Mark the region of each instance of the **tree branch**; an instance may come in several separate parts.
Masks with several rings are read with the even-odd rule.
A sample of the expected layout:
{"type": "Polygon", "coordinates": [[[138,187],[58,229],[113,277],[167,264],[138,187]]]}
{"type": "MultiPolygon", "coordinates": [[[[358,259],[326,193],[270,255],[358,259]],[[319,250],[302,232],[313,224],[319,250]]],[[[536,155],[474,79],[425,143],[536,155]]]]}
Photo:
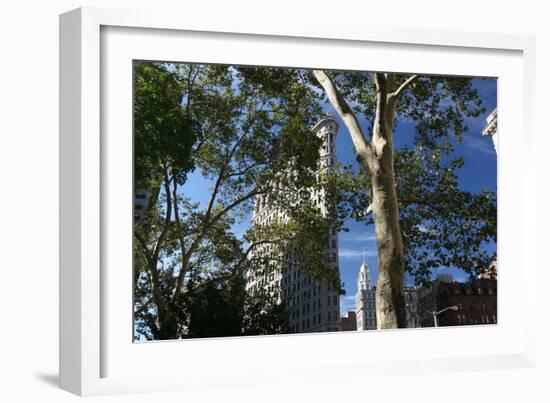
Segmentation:
{"type": "Polygon", "coordinates": [[[257,118],[271,98],[267,98],[255,112],[251,119],[242,130],[242,134],[231,148],[228,155],[221,168],[209,201],[205,215],[202,228],[194,242],[190,245],[185,254],[182,253],[182,264],[187,264],[189,261],[193,252],[203,238],[210,227],[225,214],[233,208],[257,194],[262,192],[254,192],[254,191],[232,203],[211,219],[211,215],[215,200],[220,187],[223,180],[226,179],[226,170],[239,146],[250,130],[257,118]]]}
{"type": "Polygon", "coordinates": [[[168,174],[168,170],[166,166],[163,166],[163,170],[164,184],[166,200],[166,206],[163,230],[161,232],[154,247],[152,255],[155,261],[157,261],[159,256],[160,250],[168,231],[170,224],[170,219],[172,211],[172,202],[169,184],[170,180],[168,174]]]}
{"type": "MultiPolygon", "coordinates": [[[[181,224],[181,220],[179,214],[179,210],[177,194],[177,182],[175,179],[173,182],[173,196],[174,212],[176,224],[176,230],[181,249],[182,257],[185,256],[185,243],[184,236],[182,232],[181,224]]],[[[174,290],[173,301],[174,304],[182,288],[184,278],[188,270],[188,263],[184,267],[184,262],[182,258],[182,265],[178,277],[175,292],[174,290]]]]}
{"type": "Polygon", "coordinates": [[[143,250],[143,252],[148,263],[148,265],[152,265],[153,262],[151,253],[149,251],[145,240],[137,231],[133,231],[136,238],[140,244],[143,250]]]}
{"type": "Polygon", "coordinates": [[[412,84],[415,80],[419,78],[419,75],[415,74],[409,76],[396,90],[390,94],[388,95],[392,98],[397,98],[404,92],[406,88],[412,84]]]}
{"type": "Polygon", "coordinates": [[[221,281],[229,280],[242,273],[247,266],[243,264],[246,259],[252,250],[257,246],[263,244],[276,242],[275,241],[265,240],[261,240],[263,241],[258,241],[251,244],[249,246],[239,261],[236,265],[236,270],[228,274],[210,279],[203,282],[193,289],[192,292],[195,293],[205,287],[211,284],[219,283],[221,281]]]}
{"type": "Polygon", "coordinates": [[[135,236],[138,241],[141,245],[148,263],[148,269],[152,285],[153,299],[157,308],[159,312],[165,308],[162,302],[160,287],[160,281],[156,265],[158,259],[151,255],[147,247],[146,242],[136,230],[135,232],[135,236]]]}
{"type": "Polygon", "coordinates": [[[208,205],[207,210],[205,216],[205,223],[203,228],[203,232],[210,218],[210,215],[220,187],[223,180],[226,179],[226,174],[227,168],[231,162],[232,159],[239,146],[246,136],[259,115],[262,111],[265,106],[270,99],[271,98],[267,98],[264,102],[254,113],[252,118],[242,130],[242,134],[231,148],[227,157],[220,169],[220,171],[217,179],[210,199],[208,205]]]}
{"type": "Polygon", "coordinates": [[[332,80],[326,72],[322,70],[314,70],[313,73],[318,82],[322,86],[335,109],[342,119],[347,127],[353,142],[356,152],[358,158],[367,172],[370,172],[368,161],[372,156],[372,150],[369,142],[363,132],[355,115],[341,94],[332,80]]]}

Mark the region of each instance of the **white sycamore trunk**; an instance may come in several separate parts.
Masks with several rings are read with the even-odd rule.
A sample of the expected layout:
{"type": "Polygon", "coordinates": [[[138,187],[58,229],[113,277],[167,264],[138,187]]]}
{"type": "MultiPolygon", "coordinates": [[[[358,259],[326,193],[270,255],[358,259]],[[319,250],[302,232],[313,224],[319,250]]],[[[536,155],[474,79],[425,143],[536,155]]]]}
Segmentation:
{"type": "Polygon", "coordinates": [[[373,198],[372,207],[378,251],[378,277],[376,295],[378,329],[382,329],[406,327],[406,318],[405,303],[403,294],[404,274],[403,244],[399,224],[399,215],[394,172],[392,135],[396,101],[405,88],[416,79],[414,75],[405,80],[395,91],[391,91],[393,84],[393,75],[375,73],[374,77],[377,93],[377,105],[374,119],[372,138],[370,142],[366,139],[354,113],[343,98],[330,78],[325,72],[316,70],[314,75],[324,89],[329,99],[348,128],[353,141],[358,162],[371,177],[373,198]]]}

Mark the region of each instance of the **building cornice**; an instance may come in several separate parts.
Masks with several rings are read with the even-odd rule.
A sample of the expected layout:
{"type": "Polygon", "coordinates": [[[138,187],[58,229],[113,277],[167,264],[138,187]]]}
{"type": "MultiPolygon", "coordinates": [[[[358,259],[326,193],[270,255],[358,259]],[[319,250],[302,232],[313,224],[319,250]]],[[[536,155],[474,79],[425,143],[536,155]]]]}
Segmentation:
{"type": "Polygon", "coordinates": [[[332,115],[328,114],[324,116],[313,126],[312,131],[316,132],[321,128],[319,127],[323,126],[329,122],[334,123],[336,127],[335,128],[335,132],[337,133],[339,129],[339,125],[337,120],[332,115]]]}

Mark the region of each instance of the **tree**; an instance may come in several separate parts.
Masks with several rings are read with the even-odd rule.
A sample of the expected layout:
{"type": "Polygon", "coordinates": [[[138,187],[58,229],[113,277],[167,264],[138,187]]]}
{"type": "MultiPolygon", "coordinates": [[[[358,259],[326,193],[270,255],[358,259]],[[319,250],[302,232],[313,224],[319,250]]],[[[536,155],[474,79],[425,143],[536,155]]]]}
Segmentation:
{"type": "Polygon", "coordinates": [[[257,244],[273,241],[269,239],[244,240],[236,238],[231,231],[232,224],[248,212],[254,197],[272,192],[274,182],[283,183],[286,189],[307,187],[315,178],[314,174],[318,161],[318,139],[309,129],[321,114],[318,96],[306,83],[303,71],[290,69],[269,69],[185,64],[163,65],[155,63],[145,63],[136,67],[136,99],[134,111],[136,118],[136,181],[153,193],[152,200],[141,221],[134,227],[135,301],[137,329],[145,337],[159,339],[182,337],[192,329],[204,328],[197,306],[222,307],[226,292],[221,289],[242,276],[249,262],[247,258],[257,244]],[[210,198],[204,206],[194,202],[180,191],[193,169],[199,169],[203,177],[211,181],[210,198]]]}
{"type": "Polygon", "coordinates": [[[134,89],[134,152],[136,157],[134,161],[134,178],[136,191],[146,191],[150,193],[150,202],[147,208],[154,206],[160,194],[160,185],[163,179],[163,167],[168,165],[181,176],[185,176],[193,168],[192,147],[196,139],[196,135],[191,117],[181,106],[181,102],[183,87],[176,73],[163,64],[144,62],[135,62],[134,67],[135,84],[134,89]]]}
{"type": "Polygon", "coordinates": [[[453,136],[459,141],[467,128],[464,123],[466,117],[478,116],[484,109],[469,79],[456,77],[433,77],[387,73],[356,73],[315,70],[312,74],[343,121],[352,139],[357,160],[363,171],[354,184],[364,186],[353,199],[353,214],[362,219],[372,213],[370,220],[374,224],[378,250],[377,319],[379,328],[406,327],[406,315],[403,291],[405,267],[422,277],[427,271],[443,262],[466,268],[473,254],[485,258],[477,261],[479,267],[488,256],[476,253],[481,242],[496,236],[496,220],[493,197],[487,193],[476,198],[458,190],[453,172],[460,162],[451,161],[443,178],[434,179],[441,171],[441,155],[450,153],[450,143],[443,140],[448,136],[453,136]],[[393,142],[394,130],[399,117],[406,118],[416,123],[414,142],[418,149],[395,152],[393,142]],[[448,226],[454,220],[454,225],[467,221],[474,237],[458,236],[448,226]],[[438,165],[431,168],[418,159],[426,156],[418,152],[423,146],[438,165]],[[428,221],[444,230],[446,234],[437,234],[419,225],[431,215],[428,221]],[[482,201],[477,217],[466,210],[482,201]],[[370,126],[366,129],[362,128],[358,117],[364,117],[370,126]],[[450,207],[447,202],[455,203],[456,211],[443,210],[450,207]],[[456,252],[465,246],[465,253],[460,257],[456,252]],[[368,201],[367,206],[356,205],[359,199],[363,202],[368,201]],[[465,245],[460,242],[466,239],[471,242],[465,245]],[[408,236],[403,238],[403,229],[408,236]],[[429,194],[436,198],[428,199],[429,194]]]}
{"type": "MultiPolygon", "coordinates": [[[[175,246],[170,238],[171,227],[170,218],[173,206],[172,200],[166,179],[171,174],[183,179],[193,167],[192,153],[196,135],[191,117],[181,108],[182,85],[176,73],[162,64],[137,61],[134,65],[134,148],[135,152],[134,167],[134,193],[147,193],[149,203],[145,207],[142,220],[134,225],[134,275],[136,330],[148,338],[162,337],[163,331],[158,324],[169,321],[170,313],[165,307],[168,298],[170,277],[163,278],[163,273],[156,269],[162,260],[170,255],[175,246]],[[166,212],[164,217],[158,214],[158,204],[165,204],[166,212]]],[[[170,332],[177,331],[173,327],[170,332]]]]}

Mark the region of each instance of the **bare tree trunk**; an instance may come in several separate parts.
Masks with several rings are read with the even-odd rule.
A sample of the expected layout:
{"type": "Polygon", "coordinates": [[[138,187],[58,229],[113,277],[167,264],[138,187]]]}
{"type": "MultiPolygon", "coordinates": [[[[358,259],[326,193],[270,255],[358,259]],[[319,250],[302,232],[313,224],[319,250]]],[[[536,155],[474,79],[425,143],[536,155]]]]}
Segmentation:
{"type": "Polygon", "coordinates": [[[392,92],[394,75],[377,73],[373,75],[376,88],[377,104],[372,139],[368,142],[354,114],[328,75],[323,71],[314,71],[314,75],[325,90],[329,99],[348,128],[354,144],[358,162],[371,177],[373,198],[372,208],[374,219],[378,253],[378,278],[376,296],[378,329],[406,327],[406,313],[403,293],[404,275],[403,244],[399,224],[399,215],[394,172],[392,135],[396,100],[405,87],[414,81],[417,76],[411,76],[396,91],[392,92]]]}
{"type": "Polygon", "coordinates": [[[399,216],[394,176],[393,159],[393,153],[391,145],[386,144],[374,164],[372,171],[373,211],[378,253],[378,276],[376,292],[377,320],[379,329],[406,327],[406,320],[405,303],[403,294],[404,276],[403,246],[399,223],[399,216]]]}
{"type": "Polygon", "coordinates": [[[404,274],[403,246],[399,222],[399,215],[396,190],[393,155],[393,122],[395,114],[395,99],[391,97],[388,90],[391,86],[392,76],[377,74],[373,75],[377,90],[377,108],[373,128],[372,145],[374,152],[369,161],[372,182],[373,202],[373,211],[378,253],[378,278],[376,292],[377,320],[379,329],[406,327],[406,318],[405,303],[403,294],[404,274]]]}

